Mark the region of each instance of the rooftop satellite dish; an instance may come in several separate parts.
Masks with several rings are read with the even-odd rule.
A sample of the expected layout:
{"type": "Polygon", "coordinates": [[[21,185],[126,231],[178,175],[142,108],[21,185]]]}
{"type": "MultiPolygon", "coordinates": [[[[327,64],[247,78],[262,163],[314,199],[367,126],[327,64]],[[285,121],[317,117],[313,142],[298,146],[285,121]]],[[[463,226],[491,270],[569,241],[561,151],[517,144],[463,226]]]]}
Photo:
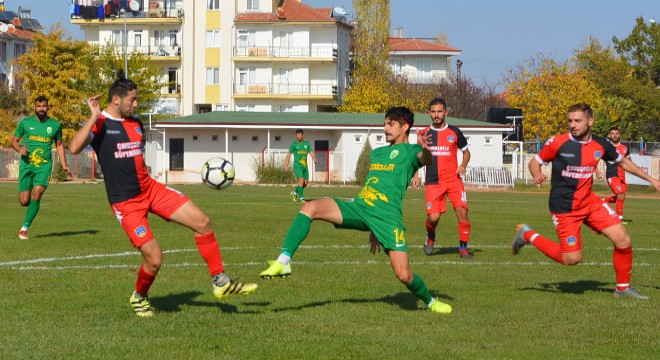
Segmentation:
{"type": "Polygon", "coordinates": [[[334,15],[337,16],[344,16],[346,15],[346,11],[343,8],[339,7],[335,7],[333,10],[334,15]]]}
{"type": "Polygon", "coordinates": [[[8,31],[8,27],[7,24],[3,23],[1,24],[0,25],[0,32],[6,32],[8,31]]]}
{"type": "Polygon", "coordinates": [[[138,1],[136,0],[131,0],[129,3],[129,7],[131,11],[139,11],[140,5],[138,1]]]}
{"type": "Polygon", "coordinates": [[[14,17],[12,20],[13,25],[17,27],[20,27],[21,25],[21,21],[18,17],[14,17]]]}
{"type": "Polygon", "coordinates": [[[13,33],[16,31],[16,27],[13,24],[9,24],[7,25],[9,33],[13,33]]]}

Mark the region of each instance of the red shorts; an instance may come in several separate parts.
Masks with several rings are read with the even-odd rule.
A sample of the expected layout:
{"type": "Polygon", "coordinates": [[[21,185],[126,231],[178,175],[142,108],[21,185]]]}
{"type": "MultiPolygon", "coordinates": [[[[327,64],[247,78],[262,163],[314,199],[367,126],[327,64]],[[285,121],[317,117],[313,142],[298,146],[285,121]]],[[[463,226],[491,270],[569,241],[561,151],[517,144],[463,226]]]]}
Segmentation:
{"type": "Polygon", "coordinates": [[[625,181],[626,180],[623,180],[619,177],[612,177],[607,179],[609,185],[612,191],[615,195],[626,192],[627,188],[625,181]]]}
{"type": "Polygon", "coordinates": [[[552,214],[552,218],[560,243],[562,253],[567,253],[581,250],[581,240],[580,227],[582,222],[598,234],[603,230],[612,226],[619,224],[621,221],[616,213],[596,195],[592,195],[591,202],[578,212],[567,213],[563,214],[552,214]]]}
{"type": "Polygon", "coordinates": [[[426,185],[426,214],[437,213],[442,213],[446,212],[446,201],[445,196],[449,198],[454,208],[461,207],[468,209],[466,192],[462,181],[459,180],[433,185],[426,185]]]}
{"type": "Polygon", "coordinates": [[[176,190],[154,181],[150,187],[141,194],[131,199],[119,203],[111,204],[112,209],[123,228],[127,234],[134,247],[138,248],[150,241],[154,238],[153,234],[149,227],[147,215],[151,212],[168,221],[173,213],[190,200],[187,196],[176,190]]]}

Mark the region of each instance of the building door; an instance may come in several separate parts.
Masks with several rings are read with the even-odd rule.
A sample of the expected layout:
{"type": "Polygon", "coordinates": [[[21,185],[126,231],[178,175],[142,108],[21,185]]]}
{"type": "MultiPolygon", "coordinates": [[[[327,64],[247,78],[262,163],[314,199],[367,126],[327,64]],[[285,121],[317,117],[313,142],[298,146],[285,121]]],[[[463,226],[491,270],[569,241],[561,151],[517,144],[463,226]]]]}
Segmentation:
{"type": "Polygon", "coordinates": [[[320,181],[324,181],[328,184],[330,180],[329,173],[329,140],[314,140],[314,152],[317,160],[314,171],[316,176],[314,178],[320,181]]]}
{"type": "Polygon", "coordinates": [[[170,156],[170,163],[169,170],[174,171],[182,171],[184,168],[184,138],[170,138],[169,142],[170,156]]]}

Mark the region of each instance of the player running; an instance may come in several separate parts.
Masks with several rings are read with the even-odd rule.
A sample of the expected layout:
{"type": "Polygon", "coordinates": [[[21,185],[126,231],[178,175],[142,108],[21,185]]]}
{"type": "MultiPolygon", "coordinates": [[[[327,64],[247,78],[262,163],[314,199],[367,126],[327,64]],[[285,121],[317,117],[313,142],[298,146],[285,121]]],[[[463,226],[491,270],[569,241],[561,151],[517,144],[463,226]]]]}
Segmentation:
{"type": "Polygon", "coordinates": [[[110,87],[107,108],[102,113],[98,101],[100,94],[87,100],[91,113],[89,120],[73,138],[70,149],[73,154],[80,153],[90,142],[104,171],[106,191],[112,210],[132,243],[141,253],[144,260],[138,271],[135,290],[128,301],[138,317],[150,317],[155,314],[148,299],[148,292],[161,267],[163,254],[160,246],[150,229],[147,216],[150,211],[168,221],[173,221],[191,229],[199,252],[205,261],[212,279],[213,292],[216,298],[222,299],[232,294],[246,294],[256,290],[257,285],[232,280],[225,274],[220,250],[208,216],[191,200],[185,195],[158,182],[149,176],[144,159],[143,152],[146,140],[143,134],[144,127],[141,121],[131,116],[137,106],[138,86],[120,71],[118,78],[110,87]]]}
{"type": "MultiPolygon", "coordinates": [[[[624,224],[627,223],[623,216],[624,202],[627,189],[625,174],[625,170],[613,162],[605,162],[606,166],[606,179],[614,195],[603,199],[606,203],[615,203],[616,213],[624,224]]],[[[620,142],[621,140],[620,130],[616,127],[612,127],[608,134],[608,139],[620,155],[626,158],[630,158],[630,150],[628,146],[620,142]]]]}
{"type": "Polygon", "coordinates": [[[548,177],[541,172],[541,166],[552,162],[552,174],[549,206],[559,240],[559,244],[544,237],[533,230],[526,224],[518,225],[518,230],[512,242],[512,251],[514,255],[518,254],[521,248],[530,243],[553,260],[564,265],[575,265],[582,261],[582,249],[580,227],[583,223],[599,234],[605,234],[614,244],[613,261],[616,277],[615,297],[649,298],[630,287],[633,254],[630,237],[618,216],[599,198],[592,192],[593,174],[600,159],[616,163],[625,170],[650,182],[656,190],[660,192],[660,181],[646,174],[629,159],[623,156],[606,140],[591,134],[590,130],[595,121],[590,106],[586,104],[575,104],[568,108],[567,122],[570,132],[550,138],[529,165],[529,169],[535,184],[541,184],[548,177]]]}
{"type": "Polygon", "coordinates": [[[291,195],[294,202],[304,201],[304,188],[308,186],[309,172],[307,159],[308,153],[312,158],[313,162],[316,163],[316,159],[310,143],[304,140],[304,133],[302,129],[295,130],[296,140],[291,144],[285,160],[285,171],[289,172],[289,161],[292,154],[294,155],[293,166],[294,173],[296,180],[296,186],[291,195]]]}
{"type": "MultiPolygon", "coordinates": [[[[467,141],[461,130],[445,122],[447,111],[446,102],[441,98],[435,98],[429,102],[428,112],[432,122],[430,126],[421,131],[421,134],[430,134],[429,149],[433,156],[433,163],[427,166],[425,179],[426,189],[426,226],[427,234],[424,249],[425,255],[432,255],[436,235],[435,231],[440,220],[441,215],[446,212],[446,196],[451,201],[458,221],[459,249],[459,257],[470,260],[473,256],[468,249],[468,242],[470,237],[471,225],[468,215],[467,197],[461,175],[466,174],[466,169],[471,157],[467,141]],[[459,149],[462,153],[462,160],[459,166],[457,156],[459,149]]],[[[418,187],[420,178],[416,172],[411,185],[418,187]]]]}
{"type": "Polygon", "coordinates": [[[20,121],[14,133],[11,143],[12,148],[21,155],[19,170],[19,201],[22,206],[28,206],[23,225],[19,231],[19,239],[28,240],[27,232],[35,218],[40,208],[40,201],[49,184],[52,168],[52,146],[55,142],[60,164],[69,177],[71,173],[67,165],[62,138],[62,126],[60,122],[48,116],[49,105],[46,97],[40,96],[35,99],[35,115],[24,119],[20,121]],[[22,138],[22,146],[20,142],[22,138]]]}
{"type": "Polygon", "coordinates": [[[364,231],[370,231],[371,252],[375,254],[382,246],[389,257],[395,275],[409,290],[420,298],[435,313],[450,313],[452,309],[450,305],[443,303],[432,297],[423,279],[411,271],[408,252],[408,245],[402,218],[402,204],[404,195],[413,174],[421,166],[430,164],[432,155],[427,147],[429,136],[419,136],[419,144],[410,144],[408,140],[409,132],[414,123],[414,114],[407,107],[392,107],[385,113],[384,128],[386,138],[390,145],[374,149],[371,153],[370,170],[367,175],[361,191],[353,201],[346,201],[327,198],[319,199],[304,203],[300,211],[296,216],[285,237],[280,254],[277,260],[269,262],[270,266],[259,275],[263,278],[268,279],[290,276],[291,272],[291,259],[302,242],[307,238],[313,220],[321,220],[332,223],[338,228],[354,229],[364,231]]]}

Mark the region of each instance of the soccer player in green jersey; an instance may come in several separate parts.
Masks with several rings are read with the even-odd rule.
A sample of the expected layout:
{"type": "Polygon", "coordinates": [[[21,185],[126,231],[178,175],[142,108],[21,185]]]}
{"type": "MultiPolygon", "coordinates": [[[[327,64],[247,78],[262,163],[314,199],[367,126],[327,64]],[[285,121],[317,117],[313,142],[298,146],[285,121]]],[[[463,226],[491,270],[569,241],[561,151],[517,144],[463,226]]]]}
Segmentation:
{"type": "Polygon", "coordinates": [[[314,163],[316,163],[316,159],[314,153],[311,149],[311,144],[303,139],[304,133],[302,129],[296,129],[296,140],[290,146],[285,162],[285,171],[289,172],[289,161],[292,154],[294,155],[293,166],[294,173],[296,180],[296,186],[291,195],[294,202],[304,201],[304,188],[308,186],[309,174],[307,156],[310,155],[314,163]]]}
{"type": "Polygon", "coordinates": [[[55,142],[60,162],[67,175],[71,174],[64,155],[64,148],[62,142],[62,127],[60,122],[48,116],[49,107],[47,97],[40,96],[35,99],[35,115],[24,119],[18,124],[11,142],[12,148],[21,155],[19,170],[19,201],[22,206],[28,206],[24,222],[19,232],[19,239],[28,240],[27,231],[39,211],[41,198],[48,186],[52,169],[52,160],[51,149],[55,142]]]}
{"type": "Polygon", "coordinates": [[[296,216],[286,235],[278,260],[269,261],[270,267],[259,274],[262,278],[267,279],[290,276],[291,272],[290,261],[299,246],[307,236],[313,220],[322,220],[334,224],[336,228],[345,228],[370,232],[371,253],[376,253],[382,246],[389,257],[395,275],[408,289],[422,300],[435,313],[451,313],[451,305],[440,302],[432,297],[423,279],[411,271],[408,253],[408,245],[402,218],[402,204],[404,195],[414,173],[422,166],[432,164],[432,154],[427,148],[429,135],[419,136],[418,144],[408,143],[409,132],[414,123],[414,114],[407,107],[392,107],[385,113],[384,130],[389,146],[377,148],[371,152],[370,168],[362,189],[355,199],[349,201],[327,198],[319,199],[304,203],[300,211],[296,216]]]}

